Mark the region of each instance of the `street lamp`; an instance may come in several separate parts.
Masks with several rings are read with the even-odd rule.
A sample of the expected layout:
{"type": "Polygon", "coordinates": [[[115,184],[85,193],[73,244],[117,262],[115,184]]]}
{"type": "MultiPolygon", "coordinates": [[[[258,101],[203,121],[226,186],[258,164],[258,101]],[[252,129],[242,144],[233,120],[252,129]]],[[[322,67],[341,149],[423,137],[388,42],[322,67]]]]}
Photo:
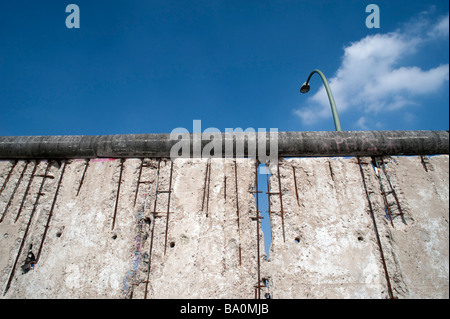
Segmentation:
{"type": "Polygon", "coordinates": [[[341,131],[341,127],[339,118],[334,99],[329,85],[326,78],[322,72],[320,70],[316,69],[317,70],[312,71],[307,80],[300,88],[300,92],[304,94],[308,92],[309,92],[310,88],[309,82],[312,75],[315,73],[319,74],[324,84],[325,88],[327,92],[331,107],[334,121],[335,125],[336,131],[341,131]]]}

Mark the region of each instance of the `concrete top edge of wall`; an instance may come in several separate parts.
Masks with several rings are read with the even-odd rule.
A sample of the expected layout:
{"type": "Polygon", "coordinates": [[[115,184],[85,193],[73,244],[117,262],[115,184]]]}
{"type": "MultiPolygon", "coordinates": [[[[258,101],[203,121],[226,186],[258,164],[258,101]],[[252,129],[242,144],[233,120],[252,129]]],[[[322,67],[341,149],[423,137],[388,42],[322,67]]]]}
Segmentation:
{"type": "Polygon", "coordinates": [[[225,157],[234,156],[275,158],[284,157],[380,156],[389,155],[426,155],[449,154],[449,131],[319,131],[279,132],[233,132],[204,133],[200,134],[186,133],[154,134],[138,134],[87,136],[83,135],[51,136],[0,136],[0,159],[53,159],[90,158],[150,158],[197,157],[225,157]]]}

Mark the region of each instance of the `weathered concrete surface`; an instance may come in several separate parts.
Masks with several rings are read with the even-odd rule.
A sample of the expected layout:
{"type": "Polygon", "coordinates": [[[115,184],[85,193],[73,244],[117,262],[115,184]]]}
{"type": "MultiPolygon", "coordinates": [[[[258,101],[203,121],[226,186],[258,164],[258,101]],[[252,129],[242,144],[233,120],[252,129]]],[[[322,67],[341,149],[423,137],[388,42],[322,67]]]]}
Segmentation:
{"type": "MultiPolygon", "coordinates": [[[[395,216],[397,205],[391,193],[386,196],[392,213],[392,222],[387,218],[379,177],[373,167],[370,158],[361,158],[362,166],[381,244],[381,249],[377,243],[375,226],[373,222],[357,158],[290,159],[280,162],[280,169],[284,215],[284,236],[280,212],[271,214],[272,234],[272,243],[269,262],[264,266],[264,276],[269,279],[268,292],[274,298],[449,298],[449,242],[448,155],[429,158],[429,164],[423,164],[420,157],[407,157],[385,158],[386,168],[404,214],[405,224],[400,216],[395,216]],[[293,175],[295,169],[299,198],[299,205],[296,198],[293,175]],[[390,293],[385,272],[385,267],[391,287],[390,293]],[[381,250],[384,256],[386,267],[382,263],[381,250]]],[[[271,188],[276,191],[279,183],[276,165],[271,165],[271,188]]],[[[280,200],[278,195],[271,195],[271,207],[273,211],[280,211],[280,200]]],[[[388,190],[388,180],[382,171],[378,171],[382,178],[383,187],[388,190]]]]}
{"type": "Polygon", "coordinates": [[[0,161],[0,295],[7,298],[254,298],[258,277],[268,286],[261,288],[261,297],[284,298],[449,298],[449,189],[448,155],[423,158],[419,156],[384,158],[388,174],[374,169],[371,158],[360,158],[363,176],[357,158],[293,158],[280,161],[282,213],[279,190],[278,165],[270,165],[270,195],[266,194],[265,183],[259,182],[259,196],[270,196],[272,244],[268,262],[264,253],[264,236],[259,228],[260,270],[258,275],[256,204],[253,191],[256,183],[256,166],[253,160],[239,159],[235,161],[231,159],[178,159],[174,161],[149,159],[124,159],[121,175],[121,159],[99,159],[52,162],[36,161],[0,161]],[[388,191],[390,180],[404,216],[397,216],[399,209],[393,194],[387,191],[386,198],[393,218],[387,218],[381,186],[388,191]],[[30,247],[38,263],[25,263],[30,247]],[[29,265],[31,269],[24,274],[23,265],[29,265]],[[47,177],[42,177],[48,166],[47,177]]]}
{"type": "MultiPolygon", "coordinates": [[[[368,166],[366,170],[370,175],[368,183],[373,192],[370,196],[376,212],[377,223],[381,238],[395,297],[402,298],[449,298],[449,167],[448,156],[430,157],[429,164],[424,164],[419,157],[395,157],[386,161],[388,173],[395,188],[400,204],[405,216],[405,223],[399,216],[393,218],[393,226],[386,217],[383,199],[380,193],[380,184],[374,170],[368,166]]],[[[395,199],[391,196],[387,196],[394,209],[396,206],[395,199]]],[[[381,172],[383,186],[388,183],[386,176],[381,172]]]]}
{"type": "MultiPolygon", "coordinates": [[[[0,288],[4,298],[143,298],[147,292],[147,298],[254,298],[254,286],[257,282],[256,241],[256,224],[250,217],[255,213],[255,201],[250,191],[254,184],[255,163],[248,159],[237,160],[239,215],[237,217],[234,172],[234,162],[216,158],[211,161],[210,181],[205,186],[206,160],[176,160],[173,164],[172,189],[169,220],[166,215],[169,192],[171,162],[162,159],[158,175],[158,161],[146,160],[140,180],[149,183],[141,183],[135,207],[134,200],[141,160],[131,159],[125,161],[114,229],[112,229],[120,172],[120,160],[91,160],[78,196],[78,191],[86,163],[83,159],[67,163],[53,214],[38,263],[24,275],[22,270],[30,245],[35,256],[41,243],[58,181],[62,170],[51,163],[49,174],[55,179],[47,178],[35,212],[31,220],[29,231],[25,233],[42,179],[42,175],[48,162],[44,161],[39,163],[20,217],[14,222],[35,162],[30,163],[19,187],[15,193],[13,204],[3,213],[25,164],[22,160],[15,167],[1,196],[0,207],[3,220],[0,226],[0,288]],[[159,191],[156,206],[157,214],[153,214],[157,187],[159,191]],[[209,202],[203,198],[204,187],[209,194],[209,202]],[[229,178],[225,195],[225,173],[229,178]],[[11,272],[18,257],[13,276],[11,272]]],[[[1,186],[13,165],[12,161],[1,161],[0,168],[1,186]]],[[[265,242],[261,234],[261,246],[265,242]]]]}
{"type": "MultiPolygon", "coordinates": [[[[311,159],[304,158],[287,160],[280,163],[281,188],[284,212],[284,239],[282,225],[281,214],[271,214],[272,244],[266,269],[269,280],[269,292],[273,298],[385,298],[386,292],[383,275],[373,231],[372,223],[366,208],[366,198],[361,180],[361,175],[355,159],[311,159]],[[295,192],[293,174],[294,168],[296,177],[300,205],[298,205],[295,192]]],[[[277,166],[271,165],[271,189],[278,190],[277,166]]],[[[280,196],[271,195],[271,206],[274,211],[280,211],[280,196]]]]}
{"type": "MultiPolygon", "coordinates": [[[[254,182],[254,162],[247,160],[237,160],[238,184],[239,217],[237,216],[234,174],[234,162],[221,159],[212,159],[208,173],[208,162],[200,160],[178,160],[174,161],[173,204],[170,209],[175,213],[169,215],[169,224],[167,240],[167,255],[164,256],[165,244],[164,237],[168,214],[162,214],[161,218],[152,219],[155,240],[153,244],[152,263],[149,280],[150,284],[148,298],[253,298],[254,294],[253,286],[257,283],[256,262],[256,226],[250,218],[255,210],[255,202],[250,190],[254,182]],[[225,183],[225,175],[230,179],[225,183]]],[[[166,211],[168,194],[158,194],[157,211],[166,211]]],[[[169,165],[165,165],[161,173],[165,177],[161,182],[160,189],[168,190],[169,165]]],[[[141,298],[143,289],[139,287],[141,298]]],[[[263,241],[261,233],[261,246],[263,241]]]]}

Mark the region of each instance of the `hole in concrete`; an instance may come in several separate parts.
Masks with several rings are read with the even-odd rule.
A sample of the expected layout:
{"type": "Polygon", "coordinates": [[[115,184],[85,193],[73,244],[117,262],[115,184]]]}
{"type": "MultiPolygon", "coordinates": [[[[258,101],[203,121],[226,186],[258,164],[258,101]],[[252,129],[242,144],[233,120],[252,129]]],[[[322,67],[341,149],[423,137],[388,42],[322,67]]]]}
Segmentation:
{"type": "Polygon", "coordinates": [[[364,238],[361,236],[359,236],[357,237],[358,241],[364,241],[364,238]]]}
{"type": "Polygon", "coordinates": [[[62,236],[62,232],[57,232],[56,235],[56,237],[60,238],[62,236]]]}
{"type": "Polygon", "coordinates": [[[114,234],[110,237],[114,240],[117,238],[117,234],[114,234]]]}
{"type": "Polygon", "coordinates": [[[266,299],[271,299],[271,297],[269,293],[266,293],[265,296],[266,299]]]}
{"type": "Polygon", "coordinates": [[[169,246],[171,247],[169,248],[173,248],[175,246],[175,242],[170,242],[169,246]]]}
{"type": "Polygon", "coordinates": [[[32,249],[32,245],[30,243],[30,249],[27,255],[24,265],[21,266],[23,274],[25,274],[34,267],[34,265],[36,261],[35,256],[31,250],[32,249]]]}
{"type": "Polygon", "coordinates": [[[150,217],[145,217],[144,220],[145,223],[149,225],[151,224],[151,220],[150,217]]]}
{"type": "Polygon", "coordinates": [[[300,243],[300,238],[298,235],[295,239],[295,243],[300,243]]]}

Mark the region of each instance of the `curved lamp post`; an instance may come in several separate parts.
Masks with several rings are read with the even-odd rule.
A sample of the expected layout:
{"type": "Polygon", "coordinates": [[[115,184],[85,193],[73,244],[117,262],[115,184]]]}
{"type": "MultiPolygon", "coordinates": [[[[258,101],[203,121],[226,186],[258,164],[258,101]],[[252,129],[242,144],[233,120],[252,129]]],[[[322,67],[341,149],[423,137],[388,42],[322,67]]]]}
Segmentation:
{"type": "Polygon", "coordinates": [[[325,88],[327,92],[331,107],[334,121],[335,125],[336,131],[341,131],[341,127],[339,118],[334,99],[329,85],[326,78],[320,70],[316,69],[311,72],[306,82],[301,86],[300,91],[302,94],[309,92],[310,88],[309,82],[312,75],[315,73],[319,74],[324,84],[325,88]]]}

